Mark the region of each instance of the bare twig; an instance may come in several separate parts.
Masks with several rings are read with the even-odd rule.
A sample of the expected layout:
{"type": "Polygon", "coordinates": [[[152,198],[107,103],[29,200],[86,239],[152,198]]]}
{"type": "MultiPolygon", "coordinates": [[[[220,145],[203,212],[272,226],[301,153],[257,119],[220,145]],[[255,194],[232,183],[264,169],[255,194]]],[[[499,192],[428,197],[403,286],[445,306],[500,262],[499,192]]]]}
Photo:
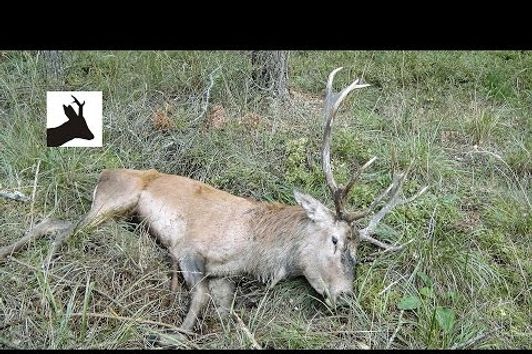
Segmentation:
{"type": "Polygon", "coordinates": [[[391,346],[398,332],[402,326],[403,322],[402,320],[404,312],[404,310],[400,310],[402,311],[400,312],[397,326],[394,332],[390,338],[387,344],[386,349],[389,349],[391,346]]]}
{"type": "Polygon", "coordinates": [[[38,160],[34,179],[32,192],[30,210],[30,228],[33,228],[34,224],[34,210],[35,198],[37,186],[38,176],[40,168],[41,160],[38,160]]]}
{"type": "Polygon", "coordinates": [[[462,349],[466,348],[475,343],[486,337],[487,335],[491,333],[492,332],[488,332],[486,333],[482,333],[466,341],[466,342],[453,345],[450,349],[462,349]]]}
{"type": "Polygon", "coordinates": [[[81,317],[86,316],[96,318],[113,319],[121,321],[132,322],[155,325],[167,328],[177,332],[189,335],[193,335],[195,333],[181,329],[173,325],[162,322],[155,321],[139,318],[126,317],[117,315],[106,314],[96,313],[72,313],[71,316],[76,317],[81,317]]]}
{"type": "Polygon", "coordinates": [[[249,329],[235,311],[233,314],[238,324],[248,339],[251,341],[252,345],[252,349],[259,349],[259,350],[263,349],[258,343],[249,329]]]}
{"type": "Polygon", "coordinates": [[[11,192],[5,191],[0,191],[0,197],[6,199],[25,202],[30,200],[30,198],[18,191],[11,192]]]}
{"type": "Polygon", "coordinates": [[[192,124],[196,123],[199,120],[204,116],[207,111],[210,97],[210,92],[214,84],[214,78],[215,80],[214,74],[222,67],[218,66],[217,68],[212,71],[209,75],[209,81],[210,79],[209,85],[205,91],[203,95],[205,97],[203,101],[202,108],[202,110],[198,117],[192,120],[192,124]]]}

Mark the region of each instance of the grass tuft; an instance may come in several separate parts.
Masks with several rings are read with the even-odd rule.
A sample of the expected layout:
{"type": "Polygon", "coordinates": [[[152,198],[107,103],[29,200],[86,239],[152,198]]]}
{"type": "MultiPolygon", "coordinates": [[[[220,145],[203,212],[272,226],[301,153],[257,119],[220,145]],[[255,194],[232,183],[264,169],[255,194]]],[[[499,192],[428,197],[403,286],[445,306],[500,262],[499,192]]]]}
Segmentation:
{"type": "MultiPolygon", "coordinates": [[[[353,302],[331,312],[303,278],[283,282],[270,290],[251,279],[239,279],[233,308],[261,348],[297,349],[436,348],[531,348],[530,301],[532,215],[531,211],[532,61],[531,52],[393,51],[293,51],[289,61],[292,98],[287,104],[258,96],[252,89],[250,57],[244,52],[188,51],[133,52],[73,51],[64,53],[64,77],[57,81],[47,79],[44,58],[40,52],[0,52],[0,188],[31,195],[36,181],[35,201],[24,203],[0,199],[0,247],[17,240],[31,223],[50,216],[74,221],[88,211],[98,173],[105,168],[151,168],[195,178],[232,193],[262,200],[293,203],[292,189],[304,190],[332,206],[321,169],[322,101],[326,77],[334,67],[345,66],[335,85],[339,89],[361,75],[371,86],[348,97],[333,126],[332,158],[338,182],[346,182],[352,169],[377,155],[378,160],[361,178],[348,199],[351,209],[366,207],[390,182],[394,173],[410,168],[411,173],[403,188],[408,196],[427,184],[431,189],[421,198],[390,213],[377,231],[380,239],[393,243],[411,242],[401,252],[377,254],[374,261],[357,265],[353,302]],[[45,147],[46,90],[102,90],[104,101],[104,148],[49,149],[45,147]],[[204,94],[212,80],[208,103],[204,94]]],[[[157,332],[173,347],[246,349],[253,345],[250,336],[234,318],[221,319],[211,304],[199,326],[197,335],[181,340],[167,334],[185,318],[188,302],[187,288],[181,283],[176,297],[169,292],[169,261],[167,253],[140,228],[123,220],[80,233],[64,245],[53,268],[46,272],[41,268],[52,240],[40,239],[0,265],[0,348],[49,349],[92,348],[151,348],[148,337],[157,332]]],[[[365,244],[359,250],[360,260],[376,251],[365,244]]]]}

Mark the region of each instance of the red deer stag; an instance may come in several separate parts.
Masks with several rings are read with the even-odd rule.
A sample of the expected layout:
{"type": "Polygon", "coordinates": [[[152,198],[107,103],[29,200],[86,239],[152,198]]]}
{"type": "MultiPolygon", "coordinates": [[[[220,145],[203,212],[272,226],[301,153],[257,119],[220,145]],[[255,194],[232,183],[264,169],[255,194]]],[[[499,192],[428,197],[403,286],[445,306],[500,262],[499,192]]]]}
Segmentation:
{"type": "MultiPolygon", "coordinates": [[[[187,332],[192,330],[198,316],[208,300],[211,289],[220,308],[226,313],[232,299],[233,287],[228,278],[248,274],[273,285],[286,278],[304,276],[315,290],[324,297],[327,304],[334,306],[342,294],[350,294],[352,288],[356,251],[359,241],[368,241],[387,250],[398,249],[372,238],[376,226],[393,207],[413,200],[425,191],[426,187],[409,199],[400,198],[399,192],[406,175],[402,174],[395,178],[390,186],[363,211],[347,212],[344,207],[349,191],[360,176],[377,158],[372,158],[355,172],[345,187],[336,183],[332,174],[330,155],[331,145],[331,125],[340,105],[347,95],[355,89],[370,86],[357,80],[339,93],[332,92],[333,79],[339,68],[330,73],[326,87],[324,116],[326,120],[322,151],[322,164],[327,184],[334,200],[335,212],[309,195],[294,190],[295,205],[261,202],[238,197],[189,178],[161,173],[154,170],[143,171],[128,169],[103,170],[94,191],[91,209],[79,223],[66,227],[64,222],[45,221],[16,245],[4,247],[3,256],[17,249],[28,239],[52,230],[63,230],[52,246],[47,263],[60,245],[79,228],[96,225],[112,217],[135,214],[147,223],[150,231],[169,250],[175,270],[178,265],[190,292],[191,300],[189,310],[180,328],[187,332]],[[373,214],[366,228],[356,229],[354,221],[369,215],[386,195],[391,198],[377,213],[373,214]]],[[[177,280],[174,272],[171,288],[176,288],[177,280]]]]}

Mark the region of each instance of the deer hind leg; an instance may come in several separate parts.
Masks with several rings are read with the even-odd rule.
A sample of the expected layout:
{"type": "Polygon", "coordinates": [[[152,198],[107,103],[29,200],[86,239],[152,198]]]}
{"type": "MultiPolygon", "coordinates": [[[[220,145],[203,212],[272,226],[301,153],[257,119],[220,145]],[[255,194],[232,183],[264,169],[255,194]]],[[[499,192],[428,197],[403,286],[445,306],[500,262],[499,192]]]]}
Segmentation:
{"type": "Polygon", "coordinates": [[[141,171],[114,170],[104,170],[101,174],[97,185],[93,193],[93,201],[90,209],[86,216],[79,222],[72,225],[59,234],[53,243],[46,262],[48,267],[56,252],[63,243],[78,230],[87,226],[94,227],[116,216],[126,214],[135,208],[145,183],[141,171]]]}
{"type": "Polygon", "coordinates": [[[126,215],[136,208],[141,193],[144,188],[145,182],[145,172],[141,171],[123,170],[104,170],[101,174],[97,185],[93,193],[93,201],[89,212],[82,221],[80,226],[96,226],[109,219],[119,216],[126,215]]]}
{"type": "Polygon", "coordinates": [[[208,280],[205,276],[205,268],[204,259],[198,255],[186,255],[180,259],[180,266],[182,273],[191,295],[191,300],[188,312],[183,322],[180,327],[182,330],[190,332],[193,328],[196,321],[201,311],[208,301],[210,296],[209,295],[208,280]]]}

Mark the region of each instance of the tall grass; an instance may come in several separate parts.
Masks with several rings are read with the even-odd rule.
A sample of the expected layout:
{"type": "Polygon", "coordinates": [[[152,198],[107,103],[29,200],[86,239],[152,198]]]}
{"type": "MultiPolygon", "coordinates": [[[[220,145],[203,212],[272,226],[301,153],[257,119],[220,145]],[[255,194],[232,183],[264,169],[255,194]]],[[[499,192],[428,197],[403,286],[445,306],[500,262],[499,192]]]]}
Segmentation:
{"type": "MultiPolygon", "coordinates": [[[[428,183],[432,188],[424,197],[394,211],[377,232],[387,242],[412,242],[401,252],[377,255],[374,260],[357,265],[354,302],[332,313],[303,279],[285,281],[270,290],[251,279],[238,279],[234,308],[257,341],[266,348],[531,348],[530,299],[532,215],[530,210],[532,55],[528,52],[353,52],[293,52],[290,58],[291,102],[283,103],[260,96],[252,90],[249,59],[244,52],[92,52],[65,52],[64,79],[49,85],[42,56],[36,52],[0,52],[0,188],[31,195],[36,182],[35,201],[28,203],[0,200],[0,247],[18,239],[31,222],[50,216],[74,220],[88,210],[97,175],[105,167],[150,168],[196,178],[232,193],[264,200],[293,203],[292,188],[302,189],[331,205],[321,172],[319,152],[322,130],[321,100],[327,74],[336,66],[346,67],[335,83],[339,88],[361,74],[372,86],[348,97],[333,130],[333,162],[338,179],[347,179],[351,166],[377,155],[378,161],[351,193],[350,203],[353,208],[365,207],[390,181],[394,172],[412,166],[411,178],[404,187],[407,194],[428,183]],[[104,91],[104,148],[50,149],[45,147],[45,92],[52,89],[104,91]],[[213,82],[205,115],[205,91],[212,76],[213,82]],[[215,125],[215,106],[222,124],[215,125]]],[[[187,312],[187,288],[182,284],[175,298],[169,291],[169,256],[146,232],[125,220],[80,233],[65,245],[54,267],[47,272],[40,268],[51,241],[42,238],[0,265],[0,348],[149,348],[149,334],[171,332],[187,312]]],[[[193,337],[171,343],[182,348],[250,348],[251,342],[234,318],[221,319],[211,304],[193,337]]],[[[366,244],[359,251],[361,260],[376,251],[366,244]]]]}

